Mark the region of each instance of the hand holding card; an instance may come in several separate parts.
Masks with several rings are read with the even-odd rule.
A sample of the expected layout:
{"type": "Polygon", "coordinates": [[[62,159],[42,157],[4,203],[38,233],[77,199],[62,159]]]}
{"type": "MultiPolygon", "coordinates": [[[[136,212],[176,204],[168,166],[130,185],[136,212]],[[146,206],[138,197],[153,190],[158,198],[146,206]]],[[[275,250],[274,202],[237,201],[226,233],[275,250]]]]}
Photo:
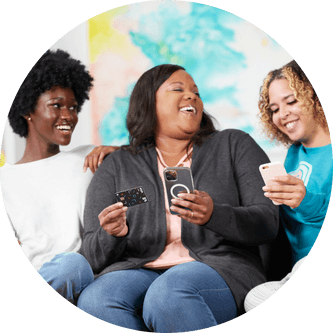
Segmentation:
{"type": "Polygon", "coordinates": [[[126,236],[128,232],[128,228],[126,218],[126,212],[129,207],[125,207],[120,203],[116,203],[105,208],[98,216],[101,226],[109,235],[117,237],[122,237],[126,236]]]}

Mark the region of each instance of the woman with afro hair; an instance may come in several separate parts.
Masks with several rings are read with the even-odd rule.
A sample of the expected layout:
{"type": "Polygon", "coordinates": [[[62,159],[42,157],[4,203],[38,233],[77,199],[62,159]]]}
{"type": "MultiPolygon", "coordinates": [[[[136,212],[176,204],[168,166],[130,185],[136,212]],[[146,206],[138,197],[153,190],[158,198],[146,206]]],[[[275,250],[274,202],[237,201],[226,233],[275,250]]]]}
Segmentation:
{"type": "Polygon", "coordinates": [[[48,50],[35,64],[23,82],[14,100],[8,116],[10,125],[15,133],[26,139],[26,147],[22,158],[14,165],[5,164],[1,171],[1,182],[5,206],[15,234],[25,254],[44,279],[65,298],[74,303],[82,289],[93,281],[93,273],[87,261],[76,251],[80,250],[83,221],[83,212],[86,190],[95,171],[105,156],[117,148],[102,146],[95,148],[91,145],[82,146],[67,152],[62,152],[59,147],[68,145],[78,120],[78,115],[85,100],[89,99],[89,94],[93,79],[80,61],[74,59],[66,52],[61,50],[53,51],[48,50]]]}
{"type": "Polygon", "coordinates": [[[310,251],[322,227],[329,203],[332,184],[332,146],[328,126],[323,109],[316,93],[310,82],[300,67],[294,60],[281,68],[270,72],[264,81],[261,91],[259,103],[259,116],[265,132],[271,140],[289,147],[285,162],[285,167],[288,174],[284,176],[274,177],[274,184],[263,188],[265,196],[280,205],[280,214],[284,228],[291,247],[292,259],[292,271],[285,278],[280,281],[267,282],[252,289],[245,299],[245,309],[248,311],[260,304],[278,290],[296,271],[310,251]]]}

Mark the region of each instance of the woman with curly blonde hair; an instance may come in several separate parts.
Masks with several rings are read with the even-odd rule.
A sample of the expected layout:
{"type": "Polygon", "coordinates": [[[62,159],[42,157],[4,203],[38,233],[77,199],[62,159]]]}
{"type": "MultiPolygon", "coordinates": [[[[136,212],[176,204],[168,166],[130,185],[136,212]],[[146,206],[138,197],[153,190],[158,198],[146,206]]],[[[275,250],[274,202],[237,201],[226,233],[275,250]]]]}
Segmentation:
{"type": "Polygon", "coordinates": [[[250,291],[245,300],[245,309],[248,311],[260,304],[270,296],[284,284],[298,268],[311,249],[321,229],[328,207],[332,185],[332,146],[328,126],[323,109],[316,93],[310,82],[300,67],[294,60],[281,68],[270,72],[265,79],[260,93],[259,108],[259,117],[265,133],[271,141],[282,144],[289,147],[285,162],[285,167],[288,175],[275,177],[273,185],[263,187],[264,195],[269,198],[275,203],[280,204],[280,214],[287,237],[291,246],[293,271],[280,281],[268,282],[258,286],[250,291]]]}
{"type": "Polygon", "coordinates": [[[299,102],[299,106],[304,114],[312,115],[315,122],[319,126],[319,130],[329,139],[328,126],[324,112],[318,97],[310,82],[303,71],[295,61],[291,61],[291,62],[279,69],[271,71],[266,78],[261,89],[259,104],[259,117],[265,133],[271,141],[274,141],[289,146],[293,144],[297,139],[293,139],[287,132],[282,130],[275,124],[273,115],[277,113],[276,107],[272,109],[270,101],[269,92],[272,82],[273,84],[272,90],[275,85],[288,85],[290,90],[292,90],[295,99],[299,102]],[[286,79],[283,81],[279,81],[282,79],[286,79]]]}

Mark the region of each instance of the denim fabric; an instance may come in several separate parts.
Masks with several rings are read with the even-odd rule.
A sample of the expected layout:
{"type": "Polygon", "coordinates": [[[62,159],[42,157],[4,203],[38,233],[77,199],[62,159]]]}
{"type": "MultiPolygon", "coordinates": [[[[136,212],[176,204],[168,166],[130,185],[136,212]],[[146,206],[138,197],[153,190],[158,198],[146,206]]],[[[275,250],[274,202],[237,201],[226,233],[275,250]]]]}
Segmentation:
{"type": "Polygon", "coordinates": [[[123,327],[143,331],[168,332],[184,332],[202,329],[217,325],[237,317],[237,309],[235,301],[228,286],[222,277],[212,268],[202,262],[190,262],[175,266],[167,270],[134,269],[111,272],[103,275],[83,290],[78,301],[78,307],[91,315],[108,322],[123,327]]]}
{"type": "Polygon", "coordinates": [[[75,304],[79,295],[84,288],[94,281],[94,277],[92,269],[86,259],[81,255],[77,253],[69,253],[57,254],[51,261],[44,263],[40,270],[38,272],[44,279],[47,282],[61,295],[73,304],[75,304]]]}

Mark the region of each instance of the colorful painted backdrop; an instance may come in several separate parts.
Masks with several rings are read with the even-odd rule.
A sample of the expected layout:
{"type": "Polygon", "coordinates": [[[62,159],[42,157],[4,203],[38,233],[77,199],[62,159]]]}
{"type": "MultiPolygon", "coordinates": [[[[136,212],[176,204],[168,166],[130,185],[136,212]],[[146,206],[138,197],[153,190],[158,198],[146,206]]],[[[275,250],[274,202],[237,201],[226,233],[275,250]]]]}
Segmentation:
{"type": "MultiPolygon", "coordinates": [[[[86,103],[70,145],[62,149],[69,150],[79,145],[88,144],[120,145],[128,143],[128,134],[125,123],[130,94],[138,78],[149,68],[164,63],[174,63],[183,66],[193,77],[199,88],[206,110],[218,120],[218,129],[237,128],[248,132],[267,153],[272,161],[284,161],[286,148],[272,144],[262,135],[257,116],[259,91],[264,78],[270,70],[280,67],[292,59],[290,55],[267,34],[250,23],[228,12],[214,7],[191,2],[179,1],[152,1],[132,4],[107,11],[84,22],[64,36],[53,45],[52,49],[62,48],[87,65],[94,78],[94,87],[91,93],[90,103],[86,103]]],[[[22,157],[25,141],[15,136],[7,126],[4,149],[8,162],[14,163],[22,157]]]]}
{"type": "Polygon", "coordinates": [[[110,10],[88,20],[88,36],[90,70],[95,79],[95,85],[91,97],[93,142],[116,145],[128,143],[128,135],[125,124],[125,119],[129,101],[129,97],[135,83],[142,73],[154,66],[165,63],[173,63],[183,66],[193,77],[199,88],[206,110],[216,118],[219,124],[219,129],[232,128],[242,129],[252,135],[255,139],[270,155],[279,160],[285,149],[270,144],[261,134],[257,117],[258,108],[257,104],[260,86],[268,71],[281,66],[292,59],[284,49],[265,33],[250,23],[234,15],[215,7],[189,2],[154,1],[134,4],[110,10]]]}

